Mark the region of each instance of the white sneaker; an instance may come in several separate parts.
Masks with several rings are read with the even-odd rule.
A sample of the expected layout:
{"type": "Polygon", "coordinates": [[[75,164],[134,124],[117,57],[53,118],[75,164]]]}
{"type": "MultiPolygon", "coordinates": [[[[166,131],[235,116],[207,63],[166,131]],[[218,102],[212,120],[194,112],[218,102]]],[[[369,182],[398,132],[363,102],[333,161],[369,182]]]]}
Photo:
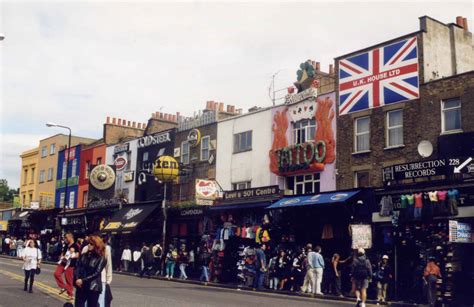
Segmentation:
{"type": "Polygon", "coordinates": [[[361,303],[361,307],[366,307],[366,304],[365,303],[361,303]]]}

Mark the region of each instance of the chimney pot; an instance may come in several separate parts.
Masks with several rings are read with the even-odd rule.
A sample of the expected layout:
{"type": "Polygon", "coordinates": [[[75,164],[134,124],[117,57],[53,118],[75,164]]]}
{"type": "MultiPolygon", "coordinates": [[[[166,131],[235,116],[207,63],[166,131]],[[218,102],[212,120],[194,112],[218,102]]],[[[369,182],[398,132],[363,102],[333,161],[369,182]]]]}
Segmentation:
{"type": "Polygon", "coordinates": [[[176,112],[176,118],[179,119],[180,117],[180,112],[176,112]]]}
{"type": "Polygon", "coordinates": [[[224,103],[220,102],[219,105],[219,111],[222,112],[224,111],[224,103]]]}
{"type": "Polygon", "coordinates": [[[468,26],[468,22],[467,18],[463,18],[463,27],[465,32],[468,32],[469,31],[468,26]]]}
{"type": "Polygon", "coordinates": [[[457,16],[456,19],[456,24],[461,27],[464,27],[463,17],[461,16],[457,16]]]}
{"type": "Polygon", "coordinates": [[[145,130],[147,126],[147,124],[146,123],[142,123],[142,129],[145,130]]]}
{"type": "Polygon", "coordinates": [[[106,121],[107,124],[111,123],[110,122],[110,116],[107,116],[106,121]]]}
{"type": "Polygon", "coordinates": [[[132,123],[132,127],[135,128],[136,128],[136,123],[134,120],[132,123]]]}
{"type": "Polygon", "coordinates": [[[137,128],[140,129],[141,129],[141,123],[137,123],[137,128]]]}
{"type": "Polygon", "coordinates": [[[112,124],[114,124],[115,126],[116,122],[116,118],[114,118],[116,117],[112,118],[112,124]]]}
{"type": "Polygon", "coordinates": [[[329,67],[329,74],[334,74],[334,68],[333,64],[330,64],[329,67]]]}
{"type": "Polygon", "coordinates": [[[121,123],[121,119],[119,118],[117,122],[117,126],[118,124],[120,127],[121,123]]]}
{"type": "Polygon", "coordinates": [[[122,125],[125,126],[126,126],[126,120],[124,119],[122,119],[122,125]]]}
{"type": "Polygon", "coordinates": [[[320,71],[320,62],[316,62],[316,71],[320,71]]]}
{"type": "Polygon", "coordinates": [[[127,126],[130,127],[131,127],[131,121],[127,121],[127,126]]]}

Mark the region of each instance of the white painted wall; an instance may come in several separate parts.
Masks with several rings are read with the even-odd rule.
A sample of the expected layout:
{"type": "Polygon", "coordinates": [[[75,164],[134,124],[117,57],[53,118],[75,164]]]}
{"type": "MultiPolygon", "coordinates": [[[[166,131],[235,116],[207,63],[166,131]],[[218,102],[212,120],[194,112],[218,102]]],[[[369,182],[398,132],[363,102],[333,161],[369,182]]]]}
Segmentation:
{"type": "MultiPolygon", "coordinates": [[[[137,167],[137,162],[138,146],[137,148],[138,138],[124,143],[129,143],[130,159],[129,157],[128,163],[130,163],[130,171],[134,171],[134,180],[127,182],[124,181],[123,174],[124,171],[117,171],[116,175],[115,190],[116,192],[121,189],[129,189],[128,200],[130,204],[135,202],[135,179],[137,167]]],[[[114,149],[116,145],[106,147],[106,164],[110,165],[114,165],[114,161],[118,156],[125,155],[125,151],[114,156],[114,149]]]]}
{"type": "Polygon", "coordinates": [[[232,183],[247,181],[251,181],[251,187],[257,187],[273,185],[277,184],[276,176],[270,172],[269,165],[269,151],[271,148],[271,133],[272,113],[271,109],[265,109],[218,122],[217,141],[216,179],[224,190],[232,190],[232,183]],[[250,151],[233,154],[233,134],[247,131],[252,129],[252,150],[250,151]]]}

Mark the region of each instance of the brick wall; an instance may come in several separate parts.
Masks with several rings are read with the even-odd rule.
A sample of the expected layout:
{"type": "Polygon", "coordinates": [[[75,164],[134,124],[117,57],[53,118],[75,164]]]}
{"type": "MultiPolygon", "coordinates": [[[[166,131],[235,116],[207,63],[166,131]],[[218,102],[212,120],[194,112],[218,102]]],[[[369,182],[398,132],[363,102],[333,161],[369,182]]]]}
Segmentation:
{"type": "Polygon", "coordinates": [[[382,186],[382,168],[390,165],[421,160],[417,150],[418,143],[423,140],[428,140],[433,144],[434,152],[430,158],[437,158],[437,141],[441,133],[441,101],[445,99],[461,97],[461,123],[463,132],[469,132],[474,131],[474,71],[426,83],[420,85],[420,99],[395,104],[341,116],[337,120],[337,166],[338,172],[337,185],[338,189],[352,188],[354,183],[354,171],[369,170],[370,186],[382,186]],[[386,145],[385,129],[386,125],[386,112],[394,109],[403,109],[403,129],[404,147],[393,149],[384,149],[386,145]],[[370,115],[370,152],[366,153],[354,154],[354,118],[370,115]]]}

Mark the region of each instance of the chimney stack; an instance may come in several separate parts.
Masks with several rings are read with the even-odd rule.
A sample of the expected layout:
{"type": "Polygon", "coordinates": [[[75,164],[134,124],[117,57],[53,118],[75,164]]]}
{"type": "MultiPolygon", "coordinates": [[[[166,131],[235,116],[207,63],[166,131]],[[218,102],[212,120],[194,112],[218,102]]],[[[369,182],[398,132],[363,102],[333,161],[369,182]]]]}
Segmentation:
{"type": "Polygon", "coordinates": [[[106,121],[107,124],[110,124],[110,116],[107,116],[106,121]]]}
{"type": "Polygon", "coordinates": [[[329,72],[330,76],[332,74],[334,74],[334,68],[333,64],[330,64],[329,67],[329,72]]]}
{"type": "Polygon", "coordinates": [[[118,124],[120,127],[121,123],[121,119],[119,118],[117,122],[117,126],[118,124]]]}
{"type": "Polygon", "coordinates": [[[220,102],[219,105],[219,111],[222,112],[224,111],[224,103],[220,102]]]}
{"type": "Polygon", "coordinates": [[[116,117],[112,118],[112,124],[116,125],[116,118],[114,118],[116,117]]]}
{"type": "Polygon", "coordinates": [[[469,31],[468,27],[468,23],[467,18],[463,18],[463,27],[465,32],[468,32],[469,31]]]}
{"type": "Polygon", "coordinates": [[[136,123],[134,120],[132,123],[132,128],[136,128],[136,123]]]}
{"type": "Polygon", "coordinates": [[[464,26],[463,17],[461,16],[457,16],[456,19],[456,24],[459,26],[464,28],[464,26]]]}

